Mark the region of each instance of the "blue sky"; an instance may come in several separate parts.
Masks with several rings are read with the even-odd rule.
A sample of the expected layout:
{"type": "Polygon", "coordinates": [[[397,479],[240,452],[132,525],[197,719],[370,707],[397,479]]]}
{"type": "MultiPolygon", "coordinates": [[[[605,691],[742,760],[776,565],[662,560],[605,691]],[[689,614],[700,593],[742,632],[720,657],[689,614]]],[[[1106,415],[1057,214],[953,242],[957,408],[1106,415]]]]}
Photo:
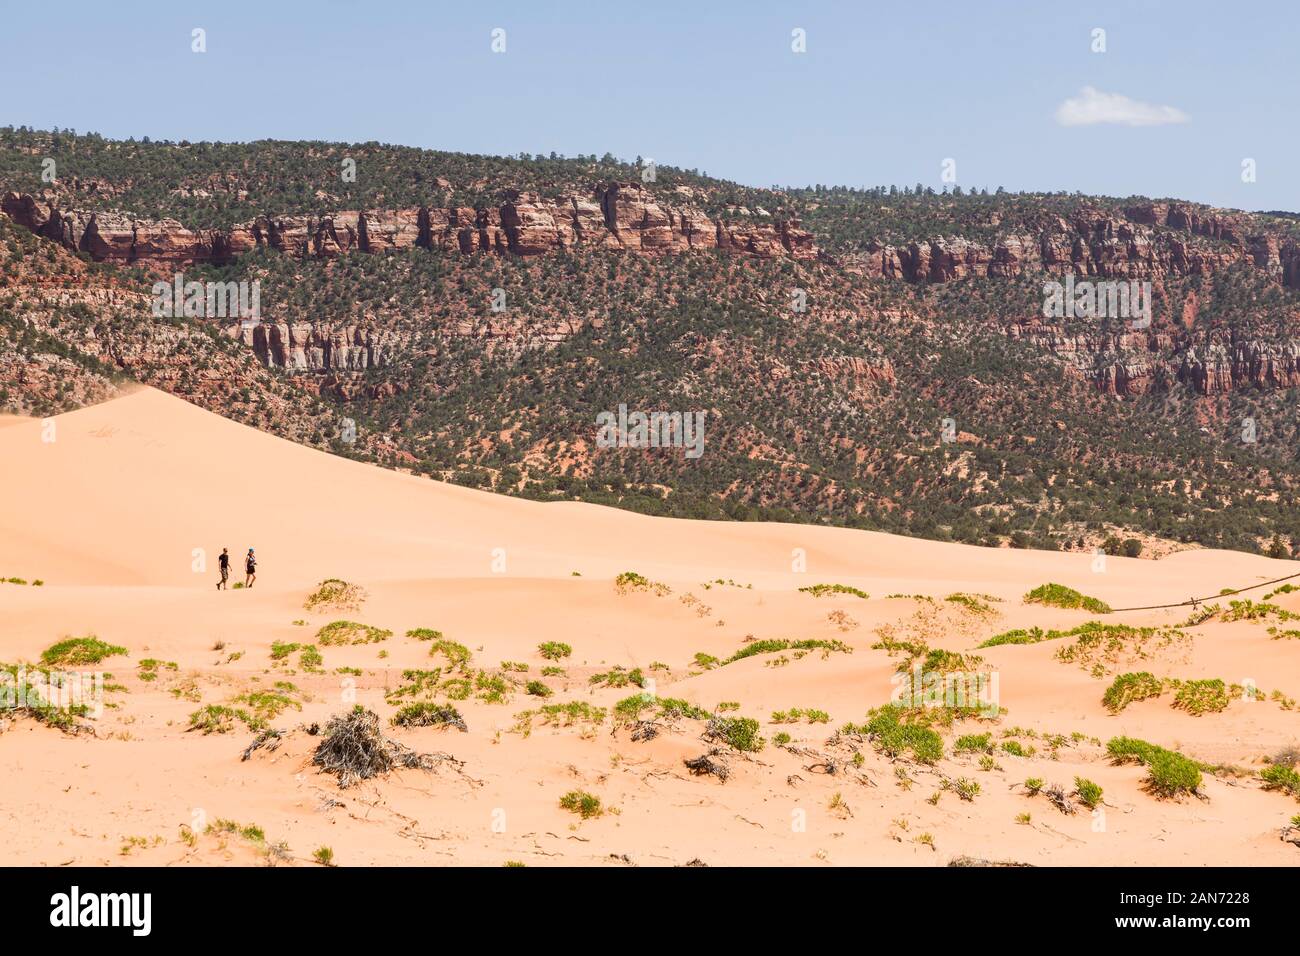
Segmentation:
{"type": "Polygon", "coordinates": [[[357,0],[93,3],[74,0],[57,5],[10,4],[4,13],[9,41],[0,64],[0,123],[171,139],[246,140],[263,138],[377,141],[473,152],[638,155],[754,185],[925,183],[940,189],[942,160],[954,158],[959,186],[1178,197],[1243,209],[1300,209],[1297,61],[1300,9],[1282,0],[1245,3],[1147,0],[1086,4],[1058,2],[779,2],[720,0],[462,2],[357,0]],[[206,29],[207,53],[190,52],[193,28],[206,29]],[[807,53],[791,52],[793,29],[806,30],[807,53]],[[1094,28],[1106,30],[1106,53],[1092,52],[1094,28]],[[505,29],[506,52],[491,51],[494,28],[505,29]],[[1242,161],[1255,160],[1256,182],[1242,182],[1242,161]]]}

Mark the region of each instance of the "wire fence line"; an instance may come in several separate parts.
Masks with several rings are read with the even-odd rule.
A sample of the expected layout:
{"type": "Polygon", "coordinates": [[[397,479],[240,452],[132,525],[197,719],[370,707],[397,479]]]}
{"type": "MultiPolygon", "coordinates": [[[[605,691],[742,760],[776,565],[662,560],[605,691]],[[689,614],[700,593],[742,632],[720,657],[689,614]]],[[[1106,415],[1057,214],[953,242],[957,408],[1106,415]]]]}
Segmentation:
{"type": "Polygon", "coordinates": [[[1290,580],[1300,576],[1300,572],[1294,574],[1246,587],[1235,589],[1226,594],[1222,593],[1199,598],[1191,598],[1182,602],[1158,605],[1112,609],[1111,613],[1117,613],[1131,611],[1172,608],[1188,606],[1195,607],[1206,601],[1217,598],[1230,596],[1290,580]]]}

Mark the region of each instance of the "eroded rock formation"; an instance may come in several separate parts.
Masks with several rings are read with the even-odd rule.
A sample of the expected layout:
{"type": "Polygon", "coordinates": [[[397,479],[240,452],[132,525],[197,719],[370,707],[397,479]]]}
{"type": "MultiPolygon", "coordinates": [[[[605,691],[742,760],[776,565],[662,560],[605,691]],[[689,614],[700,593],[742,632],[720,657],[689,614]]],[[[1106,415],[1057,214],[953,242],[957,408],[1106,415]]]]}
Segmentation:
{"type": "Polygon", "coordinates": [[[614,183],[597,189],[593,195],[547,199],[531,193],[508,192],[500,207],[369,210],[259,218],[224,230],[190,230],[178,221],[137,219],[118,212],[63,210],[30,194],[7,193],[0,206],[16,223],[69,249],[88,253],[93,259],[165,269],[195,263],[221,263],[260,246],[298,257],[326,259],[359,251],[375,253],[418,246],[463,254],[485,253],[536,256],[582,244],[622,249],[646,255],[718,248],[738,254],[769,258],[816,259],[818,252],[812,236],[795,220],[722,221],[711,218],[689,200],[671,205],[636,183],[614,183]]]}

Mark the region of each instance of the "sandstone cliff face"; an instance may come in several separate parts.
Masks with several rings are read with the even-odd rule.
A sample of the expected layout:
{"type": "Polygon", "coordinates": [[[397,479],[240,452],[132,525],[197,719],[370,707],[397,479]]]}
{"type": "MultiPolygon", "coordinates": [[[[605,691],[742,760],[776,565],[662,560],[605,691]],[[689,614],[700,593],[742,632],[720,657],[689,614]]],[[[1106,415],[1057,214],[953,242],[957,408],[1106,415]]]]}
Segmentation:
{"type": "Polygon", "coordinates": [[[1282,389],[1300,386],[1300,342],[1275,343],[1244,339],[1213,340],[1208,344],[1194,342],[1180,333],[1154,329],[1090,334],[1067,334],[1059,327],[1034,319],[1012,325],[1007,332],[1012,337],[1022,339],[1061,358],[1071,373],[1107,393],[1122,396],[1139,395],[1180,382],[1207,396],[1252,387],[1264,389],[1282,389]]]}
{"type": "Polygon", "coordinates": [[[721,248],[737,254],[813,260],[819,254],[812,237],[796,220],[730,223],[712,219],[688,200],[671,206],[638,184],[616,183],[597,189],[593,195],[546,199],[531,193],[509,193],[499,208],[428,208],[346,211],[325,214],[259,218],[226,230],[191,230],[175,220],[141,220],[120,213],[59,209],[29,194],[6,194],[0,206],[13,221],[72,250],[86,252],[97,261],[136,263],[163,270],[195,263],[220,263],[262,246],[296,257],[326,259],[358,252],[376,253],[419,246],[459,254],[491,253],[536,256],[584,243],[652,255],[721,248]]]}
{"type": "Polygon", "coordinates": [[[1244,221],[1230,215],[1204,215],[1178,204],[1150,203],[1125,209],[1125,220],[1098,214],[1083,215],[1070,222],[1062,220],[1037,235],[1012,233],[1002,237],[992,246],[958,237],[933,239],[900,246],[870,243],[862,253],[847,257],[846,265],[860,273],[917,282],[944,282],[971,276],[1015,276],[1025,272],[1067,273],[1117,279],[1144,279],[1206,274],[1242,261],[1278,277],[1287,287],[1300,288],[1300,244],[1265,234],[1247,236],[1244,221]],[[1188,237],[1199,237],[1225,244],[1211,249],[1188,241],[1188,237]]]}
{"type": "Polygon", "coordinates": [[[322,329],[310,323],[264,323],[237,326],[231,331],[269,367],[293,371],[334,371],[357,372],[385,365],[390,359],[390,337],[378,330],[356,326],[322,329]]]}

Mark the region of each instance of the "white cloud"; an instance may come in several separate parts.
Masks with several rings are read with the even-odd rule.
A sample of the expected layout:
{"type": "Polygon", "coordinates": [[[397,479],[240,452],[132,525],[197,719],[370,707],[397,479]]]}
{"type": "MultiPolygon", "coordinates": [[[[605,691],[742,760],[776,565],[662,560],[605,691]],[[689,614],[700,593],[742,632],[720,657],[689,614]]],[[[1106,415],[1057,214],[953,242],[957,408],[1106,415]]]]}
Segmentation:
{"type": "Polygon", "coordinates": [[[1058,108],[1055,115],[1058,124],[1064,126],[1076,126],[1102,124],[1115,124],[1131,126],[1153,126],[1190,122],[1190,116],[1173,106],[1152,104],[1135,100],[1121,94],[1103,92],[1089,86],[1082,89],[1079,96],[1066,99],[1058,108]]]}

